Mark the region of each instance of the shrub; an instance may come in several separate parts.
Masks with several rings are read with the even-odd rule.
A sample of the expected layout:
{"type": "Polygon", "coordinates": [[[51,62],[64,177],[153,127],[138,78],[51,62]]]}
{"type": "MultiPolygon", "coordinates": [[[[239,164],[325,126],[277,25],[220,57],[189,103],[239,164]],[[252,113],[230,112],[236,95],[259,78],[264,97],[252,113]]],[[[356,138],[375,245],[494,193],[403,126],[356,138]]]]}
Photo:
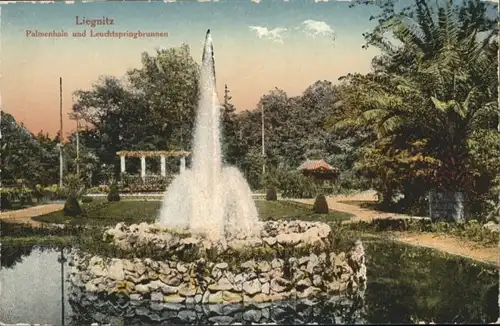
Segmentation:
{"type": "Polygon", "coordinates": [[[116,184],[112,184],[110,187],[109,192],[107,196],[107,199],[109,202],[120,201],[120,197],[117,186],[116,184]]]}
{"type": "Polygon", "coordinates": [[[133,193],[144,192],[162,192],[166,190],[166,189],[173,179],[173,175],[163,176],[147,175],[144,179],[138,175],[131,175],[124,173],[126,174],[122,174],[121,185],[120,190],[123,192],[129,192],[133,193]]]}
{"type": "Polygon", "coordinates": [[[68,197],[72,197],[79,198],[81,197],[85,188],[83,179],[78,175],[76,174],[69,174],[65,176],[64,181],[64,189],[63,189],[68,197]]]}
{"type": "Polygon", "coordinates": [[[67,193],[66,189],[64,189],[60,188],[58,184],[53,184],[53,185],[41,188],[41,192],[42,200],[65,200],[67,197],[67,193]]]}
{"type": "Polygon", "coordinates": [[[272,186],[269,186],[266,193],[266,200],[271,201],[276,201],[277,199],[277,192],[276,187],[272,186]]]}
{"type": "Polygon", "coordinates": [[[32,195],[37,199],[37,202],[41,202],[43,199],[44,195],[43,191],[43,187],[39,184],[38,183],[32,191],[32,195]]]}
{"type": "Polygon", "coordinates": [[[309,178],[305,176],[301,173],[297,171],[292,171],[290,172],[283,172],[279,177],[279,187],[282,192],[283,197],[290,198],[313,198],[316,196],[318,189],[317,185],[309,178]]]}
{"type": "Polygon", "coordinates": [[[327,203],[326,198],[323,194],[321,194],[316,197],[313,208],[314,213],[319,214],[328,214],[329,212],[329,208],[327,203]]]}
{"type": "Polygon", "coordinates": [[[92,187],[87,190],[86,193],[91,194],[104,194],[109,193],[109,186],[107,185],[99,185],[101,186],[92,187]]]}
{"type": "Polygon", "coordinates": [[[2,194],[1,197],[1,207],[0,207],[3,211],[3,209],[8,209],[12,208],[12,204],[7,195],[6,194],[2,194]]]}
{"type": "Polygon", "coordinates": [[[89,203],[93,201],[93,198],[89,196],[83,196],[82,198],[82,202],[85,203],[89,203]]]}
{"type": "Polygon", "coordinates": [[[68,196],[68,197],[65,203],[63,210],[65,216],[70,216],[75,217],[81,215],[82,215],[82,211],[78,202],[78,201],[75,196],[68,196]]]}

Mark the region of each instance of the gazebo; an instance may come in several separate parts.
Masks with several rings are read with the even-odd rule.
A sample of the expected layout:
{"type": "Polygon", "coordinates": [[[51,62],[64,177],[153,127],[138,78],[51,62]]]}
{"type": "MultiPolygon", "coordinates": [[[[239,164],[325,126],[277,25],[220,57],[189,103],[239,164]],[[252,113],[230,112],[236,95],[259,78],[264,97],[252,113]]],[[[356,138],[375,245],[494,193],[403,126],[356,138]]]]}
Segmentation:
{"type": "Polygon", "coordinates": [[[190,155],[190,152],[184,151],[120,151],[116,153],[120,158],[120,162],[121,172],[124,173],[126,172],[126,165],[125,161],[126,157],[139,157],[141,160],[141,178],[144,180],[146,176],[146,157],[160,157],[161,176],[166,177],[166,157],[180,157],[180,167],[181,173],[185,168],[185,158],[190,155]]]}
{"type": "Polygon", "coordinates": [[[310,160],[308,159],[300,165],[297,169],[301,171],[303,175],[312,178],[314,182],[322,186],[329,186],[336,181],[338,177],[340,172],[338,168],[332,166],[326,162],[322,159],[316,160],[310,160]]]}

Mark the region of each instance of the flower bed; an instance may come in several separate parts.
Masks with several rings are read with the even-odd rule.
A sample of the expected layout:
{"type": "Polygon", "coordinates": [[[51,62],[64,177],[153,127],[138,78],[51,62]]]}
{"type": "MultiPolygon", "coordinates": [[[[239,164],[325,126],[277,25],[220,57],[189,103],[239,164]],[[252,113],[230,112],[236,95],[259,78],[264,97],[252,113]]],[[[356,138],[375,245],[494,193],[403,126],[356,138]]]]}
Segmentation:
{"type": "Polygon", "coordinates": [[[164,192],[173,179],[173,176],[166,176],[148,175],[143,179],[140,175],[135,175],[123,174],[120,183],[120,192],[124,193],[155,192],[164,192]]]}

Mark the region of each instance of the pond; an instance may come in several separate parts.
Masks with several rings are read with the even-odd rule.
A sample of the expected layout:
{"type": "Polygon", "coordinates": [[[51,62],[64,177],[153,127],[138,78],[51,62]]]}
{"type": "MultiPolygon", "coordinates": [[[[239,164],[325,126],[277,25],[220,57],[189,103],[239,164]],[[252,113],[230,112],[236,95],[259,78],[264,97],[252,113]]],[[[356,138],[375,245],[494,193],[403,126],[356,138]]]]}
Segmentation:
{"type": "Polygon", "coordinates": [[[245,324],[251,321],[262,323],[294,324],[315,323],[321,324],[346,323],[411,323],[421,321],[468,323],[490,323],[497,320],[499,314],[498,301],[498,271],[494,266],[476,263],[466,259],[444,255],[434,251],[386,241],[371,240],[365,243],[368,273],[368,285],[365,293],[333,298],[326,302],[304,302],[298,303],[286,302],[245,306],[232,305],[223,307],[213,306],[200,308],[160,304],[144,301],[136,303],[118,298],[100,298],[75,292],[66,280],[66,274],[70,267],[60,261],[61,250],[55,247],[2,247],[0,277],[2,288],[0,294],[0,323],[34,323],[58,325],[77,325],[95,322],[117,325],[142,325],[167,323],[178,324],[198,324],[238,322],[245,324]]]}

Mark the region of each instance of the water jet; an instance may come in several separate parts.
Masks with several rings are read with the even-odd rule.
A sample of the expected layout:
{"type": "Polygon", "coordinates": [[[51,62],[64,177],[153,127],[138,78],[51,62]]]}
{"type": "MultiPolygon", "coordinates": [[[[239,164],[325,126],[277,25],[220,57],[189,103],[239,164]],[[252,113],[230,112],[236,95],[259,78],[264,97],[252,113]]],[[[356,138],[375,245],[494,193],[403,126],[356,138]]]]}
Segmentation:
{"type": "Polygon", "coordinates": [[[245,304],[287,300],[298,300],[339,295],[354,291],[361,296],[366,286],[366,270],[364,248],[360,241],[340,246],[330,226],[323,222],[289,221],[284,220],[260,222],[250,189],[244,177],[237,168],[222,164],[220,129],[220,107],[216,93],[214,55],[211,36],[208,30],[205,41],[199,85],[199,102],[194,133],[193,157],[191,167],[182,171],[166,190],[157,224],[144,223],[128,225],[121,223],[104,231],[101,239],[93,239],[105,251],[97,252],[91,247],[77,249],[72,255],[73,269],[69,278],[76,292],[86,296],[102,295],[107,301],[110,296],[127,298],[131,301],[149,301],[161,304],[245,304]]]}
{"type": "Polygon", "coordinates": [[[237,235],[252,237],[259,235],[258,213],[251,195],[251,191],[244,177],[236,167],[222,165],[220,114],[220,106],[216,91],[216,80],[214,52],[210,29],[206,34],[203,52],[199,85],[199,101],[194,133],[193,156],[191,168],[178,175],[165,192],[159,218],[159,223],[167,227],[188,229],[192,232],[204,234],[213,240],[224,242],[226,238],[237,235]]]}

